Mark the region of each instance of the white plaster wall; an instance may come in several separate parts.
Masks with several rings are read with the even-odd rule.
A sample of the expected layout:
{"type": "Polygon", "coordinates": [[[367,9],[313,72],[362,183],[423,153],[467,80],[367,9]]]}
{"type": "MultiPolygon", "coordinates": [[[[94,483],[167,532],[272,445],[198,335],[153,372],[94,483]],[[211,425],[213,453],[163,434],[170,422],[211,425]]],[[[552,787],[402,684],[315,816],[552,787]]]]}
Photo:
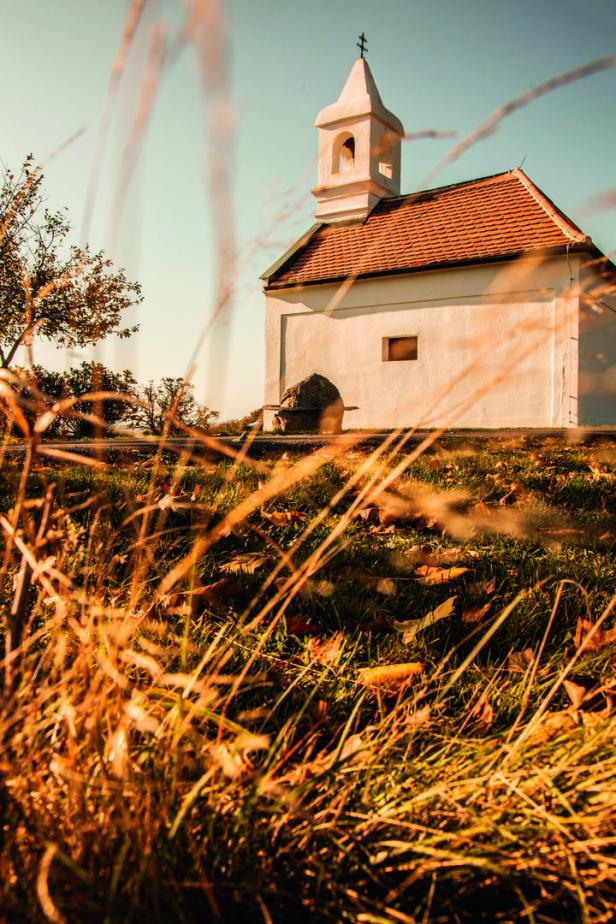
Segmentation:
{"type": "MultiPolygon", "coordinates": [[[[359,280],[351,286],[325,285],[269,291],[266,302],[266,403],[276,404],[285,389],[313,371],[327,376],[338,386],[346,405],[358,405],[358,410],[345,413],[344,428],[415,426],[466,426],[470,427],[567,426],[577,423],[577,300],[571,289],[571,271],[577,272],[577,259],[563,257],[478,267],[359,280]],[[418,360],[403,362],[382,362],[382,337],[418,335],[418,360]]],[[[268,429],[273,415],[269,412],[264,421],[268,429]]]]}
{"type": "Polygon", "coordinates": [[[579,425],[616,425],[616,297],[612,294],[614,283],[601,278],[593,269],[581,274],[581,297],[579,328],[579,425]]]}

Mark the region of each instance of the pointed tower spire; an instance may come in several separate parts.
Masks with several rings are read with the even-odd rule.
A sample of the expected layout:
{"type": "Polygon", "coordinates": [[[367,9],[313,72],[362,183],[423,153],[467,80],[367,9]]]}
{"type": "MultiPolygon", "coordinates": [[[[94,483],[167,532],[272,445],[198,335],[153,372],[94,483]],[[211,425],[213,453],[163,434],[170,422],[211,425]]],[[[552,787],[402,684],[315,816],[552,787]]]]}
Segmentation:
{"type": "Polygon", "coordinates": [[[367,61],[363,56],[355,61],[337,102],[325,107],[319,114],[315,123],[319,131],[318,186],[312,191],[317,201],[316,218],[325,222],[364,220],[382,197],[400,195],[400,144],[404,131],[402,124],[383,104],[367,61]]]}

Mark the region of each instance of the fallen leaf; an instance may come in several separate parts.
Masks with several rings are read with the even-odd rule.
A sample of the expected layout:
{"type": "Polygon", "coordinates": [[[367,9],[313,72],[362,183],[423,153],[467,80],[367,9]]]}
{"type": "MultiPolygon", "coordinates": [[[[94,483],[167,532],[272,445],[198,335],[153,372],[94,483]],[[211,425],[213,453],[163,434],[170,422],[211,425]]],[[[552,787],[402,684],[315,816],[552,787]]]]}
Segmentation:
{"type": "Polygon", "coordinates": [[[235,581],[231,578],[227,577],[223,577],[218,580],[210,584],[197,587],[184,593],[191,602],[200,600],[210,605],[215,606],[243,592],[243,588],[235,581]]]}
{"type": "Polygon", "coordinates": [[[500,506],[508,506],[514,504],[518,498],[519,492],[519,486],[515,483],[510,486],[509,491],[505,495],[500,498],[499,503],[500,506]]]}
{"type": "Polygon", "coordinates": [[[407,572],[411,570],[415,570],[419,564],[429,562],[432,554],[429,546],[416,544],[402,551],[398,550],[391,552],[389,556],[389,560],[392,566],[398,571],[407,572]]]}
{"type": "Polygon", "coordinates": [[[221,571],[236,573],[245,572],[243,573],[251,574],[267,565],[269,561],[269,557],[257,552],[248,552],[237,556],[220,566],[221,571]]]}
{"type": "Polygon", "coordinates": [[[328,705],[326,700],[319,699],[315,704],[312,710],[312,718],[315,725],[324,725],[329,723],[328,705]]]}
{"type": "Polygon", "coordinates": [[[381,525],[385,526],[410,523],[414,519],[415,514],[407,500],[396,495],[388,494],[383,496],[378,509],[378,515],[381,525]]]}
{"type": "Polygon", "coordinates": [[[561,711],[547,711],[543,716],[540,722],[529,735],[528,740],[529,744],[538,744],[546,742],[558,737],[559,734],[573,730],[577,724],[575,718],[568,709],[561,711]]]}
{"type": "Polygon", "coordinates": [[[424,630],[438,621],[451,615],[454,609],[454,605],[456,600],[456,596],[452,596],[422,618],[405,621],[395,621],[392,623],[395,629],[401,633],[403,642],[408,643],[412,641],[419,632],[424,630]]]}
{"type": "Polygon", "coordinates": [[[270,513],[261,513],[262,518],[270,522],[273,526],[280,527],[288,525],[289,521],[286,515],[286,512],[278,511],[274,511],[270,513]]]}
{"type": "Polygon", "coordinates": [[[404,720],[405,728],[411,731],[416,731],[422,728],[428,727],[431,723],[431,706],[427,704],[424,706],[416,709],[407,716],[404,720]]]}
{"type": "Polygon", "coordinates": [[[296,510],[291,510],[289,511],[273,511],[268,513],[264,512],[261,513],[262,518],[268,521],[275,527],[282,527],[290,525],[297,522],[303,522],[307,519],[306,515],[296,510]]]}
{"type": "Polygon", "coordinates": [[[342,632],[338,632],[329,638],[324,638],[316,636],[309,639],[307,648],[312,661],[321,664],[335,664],[339,659],[344,639],[342,632]]]}
{"type": "Polygon", "coordinates": [[[417,582],[427,586],[432,586],[447,583],[459,577],[470,570],[466,567],[439,568],[426,565],[422,565],[417,570],[415,575],[421,575],[416,578],[417,582]]]}
{"type": "Polygon", "coordinates": [[[492,725],[494,714],[492,706],[486,693],[483,692],[472,708],[470,714],[470,718],[474,720],[484,728],[488,728],[492,725]]]}
{"type": "Polygon", "coordinates": [[[482,606],[471,607],[463,612],[462,616],[462,620],[464,623],[471,624],[479,622],[486,614],[489,610],[493,601],[489,601],[482,606]]]}
{"type": "Polygon", "coordinates": [[[192,509],[191,495],[179,495],[165,494],[158,500],[157,504],[160,510],[167,510],[176,511],[182,509],[192,509]]]}
{"type": "Polygon", "coordinates": [[[370,507],[365,507],[358,512],[358,517],[366,521],[379,521],[379,512],[377,507],[372,506],[370,507]]]}
{"type": "Polygon", "coordinates": [[[598,537],[598,541],[606,542],[609,541],[614,538],[614,534],[610,531],[608,530],[602,534],[598,537]]]}
{"type": "Polygon", "coordinates": [[[358,673],[359,682],[370,689],[380,690],[388,692],[394,692],[411,684],[425,670],[422,662],[408,662],[360,669],[358,673]]]}
{"type": "Polygon", "coordinates": [[[614,704],[614,697],[616,693],[613,682],[602,683],[595,677],[587,675],[576,675],[564,681],[563,685],[572,703],[572,707],[576,710],[582,709],[586,712],[600,712],[607,715],[612,711],[614,704]]]}
{"type": "Polygon", "coordinates": [[[589,462],[589,467],[591,474],[591,480],[596,481],[606,479],[611,480],[613,476],[610,472],[605,472],[600,469],[595,465],[589,462]]]}
{"type": "Polygon", "coordinates": [[[593,630],[594,624],[591,620],[583,618],[578,618],[578,620],[574,642],[577,649],[584,646],[584,650],[588,652],[596,652],[612,644],[616,643],[616,627],[607,630],[599,628],[594,630],[591,638],[590,635],[593,630]]]}
{"type": "Polygon", "coordinates": [[[572,704],[574,709],[579,709],[587,693],[586,688],[570,680],[565,680],[563,684],[572,704]]]}
{"type": "Polygon", "coordinates": [[[319,635],[322,630],[320,626],[305,619],[298,615],[285,616],[287,634],[294,635],[299,637],[309,635],[319,635]]]}
{"type": "Polygon", "coordinates": [[[495,592],[496,588],[496,577],[494,577],[483,585],[483,589],[486,594],[491,594],[495,592]]]}
{"type": "Polygon", "coordinates": [[[366,748],[362,735],[358,733],[351,735],[345,740],[339,755],[339,760],[347,760],[357,755],[366,748]]]}
{"type": "Polygon", "coordinates": [[[508,657],[506,666],[509,671],[517,673],[526,673],[530,666],[533,664],[535,657],[533,649],[528,648],[522,651],[511,651],[508,657]]]}
{"type": "Polygon", "coordinates": [[[376,585],[376,589],[377,593],[387,596],[393,596],[396,594],[397,588],[396,582],[390,578],[381,578],[376,585]]]}

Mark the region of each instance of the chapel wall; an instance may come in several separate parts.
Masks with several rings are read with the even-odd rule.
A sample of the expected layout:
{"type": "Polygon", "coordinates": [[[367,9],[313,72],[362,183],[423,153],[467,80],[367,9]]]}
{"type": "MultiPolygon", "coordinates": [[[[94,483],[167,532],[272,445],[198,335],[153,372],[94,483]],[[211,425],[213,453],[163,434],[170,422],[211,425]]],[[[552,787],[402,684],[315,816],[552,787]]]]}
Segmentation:
{"type": "MultiPolygon", "coordinates": [[[[576,270],[577,260],[557,257],[546,260],[523,259],[515,262],[359,280],[344,292],[339,285],[318,285],[269,291],[266,302],[266,403],[276,404],[285,389],[313,371],[328,377],[339,389],[346,405],[358,405],[358,410],[345,412],[344,428],[367,428],[456,426],[465,427],[568,426],[577,423],[577,355],[576,344],[577,301],[571,290],[571,267],[576,270]],[[417,336],[417,359],[398,362],[384,361],[383,342],[389,338],[417,336]]],[[[266,429],[271,425],[271,412],[265,418],[266,429]]]]}

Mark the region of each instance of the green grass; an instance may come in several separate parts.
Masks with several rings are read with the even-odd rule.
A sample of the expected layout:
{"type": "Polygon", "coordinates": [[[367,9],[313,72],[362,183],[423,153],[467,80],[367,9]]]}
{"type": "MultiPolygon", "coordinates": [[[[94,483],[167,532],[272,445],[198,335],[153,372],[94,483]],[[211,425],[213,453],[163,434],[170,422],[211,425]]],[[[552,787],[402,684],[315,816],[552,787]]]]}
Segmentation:
{"type": "MultiPolygon", "coordinates": [[[[26,493],[33,500],[57,483],[56,520],[46,543],[35,548],[48,585],[35,584],[27,635],[0,719],[0,905],[8,920],[127,921],[446,921],[609,921],[615,904],[613,835],[616,776],[612,699],[615,647],[610,637],[616,581],[616,501],[613,444],[566,447],[553,441],[454,449],[446,444],[413,460],[348,452],[298,473],[309,458],[209,465],[145,459],[98,471],[86,466],[37,464],[28,475],[26,493]],[[363,669],[409,662],[423,665],[414,682],[390,687],[366,685],[363,669]],[[455,595],[452,613],[406,640],[398,624],[423,617],[455,595]],[[420,583],[420,566],[469,569],[439,585],[420,583]],[[592,644],[579,648],[578,620],[602,621],[592,644]],[[590,691],[576,709],[564,680],[590,691]],[[392,499],[379,490],[397,465],[392,499]],[[491,605],[477,622],[477,608],[491,605]]],[[[18,495],[21,467],[4,462],[0,509],[6,518],[18,495]]],[[[19,553],[13,551],[1,590],[5,608],[10,608],[19,553]]],[[[25,505],[18,521],[27,542],[34,511],[25,505]]]]}

